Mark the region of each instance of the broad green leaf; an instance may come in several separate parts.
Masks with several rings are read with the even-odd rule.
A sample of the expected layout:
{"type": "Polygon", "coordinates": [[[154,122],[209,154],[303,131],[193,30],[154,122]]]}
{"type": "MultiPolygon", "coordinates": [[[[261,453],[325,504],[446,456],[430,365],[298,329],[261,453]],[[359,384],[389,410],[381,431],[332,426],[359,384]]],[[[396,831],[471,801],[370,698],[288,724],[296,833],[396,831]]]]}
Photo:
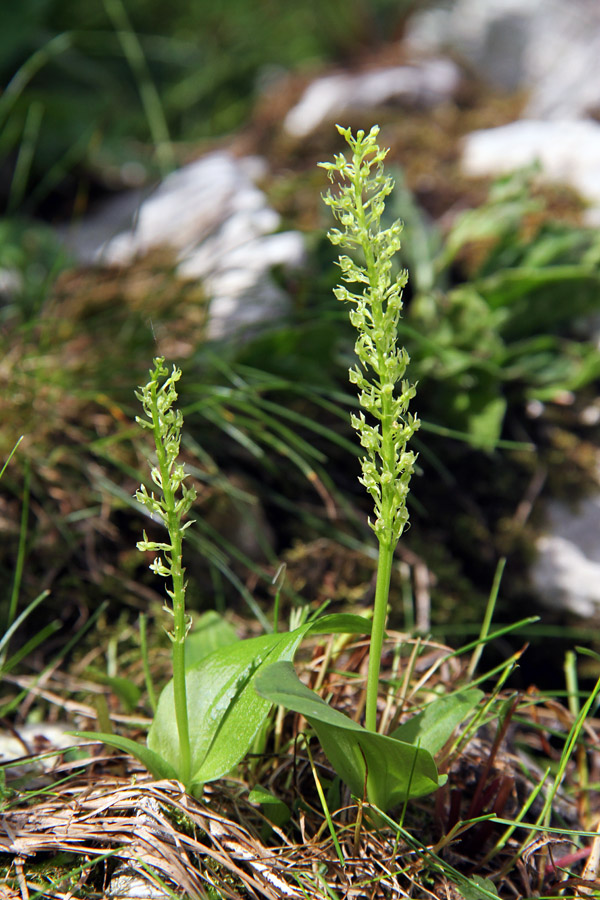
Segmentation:
{"type": "Polygon", "coordinates": [[[445,246],[440,256],[438,266],[448,266],[459,251],[468,243],[475,241],[486,241],[503,236],[518,227],[525,214],[539,208],[539,202],[526,195],[514,196],[504,198],[502,202],[488,202],[478,208],[466,211],[458,217],[447,237],[445,246]]]}
{"type": "Polygon", "coordinates": [[[194,626],[186,638],[185,646],[186,662],[186,669],[194,666],[211,653],[222,647],[236,643],[238,639],[234,627],[215,610],[208,610],[199,617],[194,626]]]}
{"type": "Polygon", "coordinates": [[[540,270],[522,267],[502,270],[475,282],[474,287],[493,309],[504,308],[505,319],[500,329],[501,336],[507,341],[519,340],[542,330],[552,332],[564,323],[597,311],[599,280],[597,270],[591,266],[575,265],[555,265],[540,270]]]}
{"type": "Polygon", "coordinates": [[[300,681],[290,662],[282,661],[265,666],[256,680],[256,689],[264,698],[305,716],[316,732],[324,752],[335,770],[356,796],[363,797],[365,784],[369,801],[385,811],[408,798],[422,796],[434,790],[441,784],[433,758],[428,751],[387,736],[368,731],[340,712],[332,708],[300,681]]]}
{"type": "Polygon", "coordinates": [[[507,402],[503,395],[487,399],[484,405],[471,411],[469,422],[469,429],[472,436],[474,445],[486,449],[493,450],[500,437],[507,407],[507,402]]]}
{"type": "MultiPolygon", "coordinates": [[[[304,625],[292,632],[274,634],[223,645],[213,652],[203,656],[198,663],[187,670],[186,681],[192,765],[191,782],[186,786],[191,789],[226,774],[244,757],[268,713],[272,702],[259,696],[253,688],[255,678],[265,665],[284,659],[291,660],[303,637],[309,633],[369,633],[371,621],[352,615],[329,615],[304,625]]],[[[181,778],[179,742],[174,702],[173,684],[171,680],[161,693],[156,714],[148,735],[147,746],[140,745],[130,739],[110,734],[87,732],[72,732],[78,736],[99,741],[134,755],[156,778],[181,778]]],[[[214,631],[209,619],[209,641],[221,642],[232,637],[217,624],[214,631]]]]}
{"type": "Polygon", "coordinates": [[[177,770],[157,753],[145,746],[125,737],[111,734],[82,731],[73,731],[68,733],[87,740],[98,741],[130,754],[139,760],[156,779],[177,779],[177,770]]]}
{"type": "Polygon", "coordinates": [[[428,704],[424,710],[396,729],[390,736],[394,739],[413,744],[418,744],[420,748],[427,750],[432,756],[439,752],[449,739],[457,726],[463,722],[468,715],[481,700],[484,695],[479,689],[469,688],[447,696],[441,697],[428,704]]]}
{"type": "MultiPolygon", "coordinates": [[[[292,659],[298,645],[310,626],[305,625],[291,633],[272,634],[241,641],[221,648],[208,656],[186,673],[186,684],[191,751],[191,783],[206,783],[227,774],[245,755],[269,711],[271,703],[255,693],[253,685],[255,677],[266,664],[283,659],[292,659]]],[[[165,759],[175,770],[179,770],[179,742],[174,703],[173,684],[171,680],[160,695],[156,715],[148,735],[148,747],[165,759]]]]}
{"type": "MultiPolygon", "coordinates": [[[[266,635],[219,648],[187,671],[186,683],[192,764],[192,783],[206,783],[226,774],[244,757],[268,713],[272,704],[254,691],[254,679],[264,666],[280,660],[292,660],[299,643],[307,633],[369,633],[371,622],[359,616],[340,614],[324,616],[291,632],[266,635]]],[[[161,693],[154,721],[148,735],[148,747],[156,751],[177,770],[180,753],[172,680],[161,693]]]]}

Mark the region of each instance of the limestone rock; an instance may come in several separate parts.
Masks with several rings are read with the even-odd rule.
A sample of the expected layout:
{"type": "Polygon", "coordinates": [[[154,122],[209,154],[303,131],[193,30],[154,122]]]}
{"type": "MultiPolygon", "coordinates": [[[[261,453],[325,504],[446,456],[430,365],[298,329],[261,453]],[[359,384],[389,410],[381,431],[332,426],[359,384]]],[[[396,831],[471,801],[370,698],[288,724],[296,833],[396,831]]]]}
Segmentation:
{"type": "Polygon", "coordinates": [[[265,173],[265,163],[257,157],[237,158],[224,150],[209,154],[171,174],[147,197],[133,191],[112,201],[66,236],[66,245],[82,263],[124,266],[157,247],[173,248],[178,260],[177,274],[184,279],[202,279],[210,299],[208,337],[219,338],[277,316],[287,310],[288,298],[269,275],[273,266],[296,268],[302,264],[305,255],[304,238],[299,232],[275,233],[281,219],[255,182],[265,173]]]}
{"type": "Polygon", "coordinates": [[[340,73],[318,78],[309,85],[297,104],[289,111],[284,120],[284,130],[296,138],[304,137],[324,123],[337,121],[351,110],[372,109],[390,102],[402,102],[425,107],[434,105],[453,96],[458,86],[460,76],[458,67],[448,59],[431,59],[412,65],[381,68],[356,74],[340,73]]]}
{"type": "Polygon", "coordinates": [[[545,119],[583,118],[600,107],[600,4],[595,0],[498,0],[456,0],[452,3],[444,2],[411,17],[407,31],[408,46],[420,52],[433,53],[449,52],[462,58],[482,77],[494,86],[510,91],[524,88],[530,92],[525,115],[545,119]]]}
{"type": "Polygon", "coordinates": [[[573,121],[547,121],[523,119],[503,126],[473,132],[465,138],[463,147],[462,166],[466,174],[473,176],[494,176],[539,162],[543,173],[548,179],[570,185],[590,204],[585,214],[588,224],[600,225],[600,124],[591,120],[573,121]]]}
{"type": "Polygon", "coordinates": [[[585,499],[572,508],[563,503],[552,501],[547,506],[547,531],[537,541],[538,557],[531,572],[532,582],[541,599],[549,605],[569,610],[583,617],[597,615],[600,609],[600,492],[585,499]]]}

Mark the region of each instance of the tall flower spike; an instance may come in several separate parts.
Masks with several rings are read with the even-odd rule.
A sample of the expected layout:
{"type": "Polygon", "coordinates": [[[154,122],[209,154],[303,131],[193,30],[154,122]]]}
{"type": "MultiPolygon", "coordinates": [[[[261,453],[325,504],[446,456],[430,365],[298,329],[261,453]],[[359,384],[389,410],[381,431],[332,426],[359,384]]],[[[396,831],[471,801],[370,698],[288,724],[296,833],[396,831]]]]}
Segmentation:
{"type": "Polygon", "coordinates": [[[185,674],[185,641],[191,622],[185,611],[185,571],[182,561],[182,547],[185,531],[190,522],[183,523],[182,519],[189,511],[196,497],[195,490],[184,485],[186,475],[184,467],[178,460],[183,419],[182,413],[173,407],[177,397],[176,384],[182,372],[174,366],[170,375],[162,357],[156,357],[148,383],[135,393],[143,408],[146,417],[135,417],[138,423],[153,434],[156,453],[156,464],[151,467],[151,477],[159,492],[159,497],[142,485],[135,495],[137,500],[146,507],[153,517],[160,519],[168,532],[169,542],[150,541],[144,531],[144,539],[136,544],[139,550],[159,553],[149,567],[158,576],[171,579],[172,588],[165,588],[171,604],[163,607],[173,617],[172,630],[167,632],[172,644],[173,686],[181,766],[182,780],[186,785],[190,777],[191,757],[185,674]]]}
{"type": "Polygon", "coordinates": [[[393,189],[393,180],[384,174],[383,162],[387,153],[376,144],[380,128],[374,126],[367,136],[362,130],[354,137],[350,130],[337,126],[353,153],[350,162],[343,154],[336,155],[334,163],[320,163],[337,189],[329,192],[323,198],[341,227],[332,229],[328,235],[334,245],[361,253],[363,259],[358,262],[345,254],[338,257],[343,284],[334,290],[339,300],[351,303],[350,319],[358,334],[354,348],[360,364],[350,369],[349,380],[357,386],[359,403],[364,411],[350,417],[365,453],[361,459],[362,475],[359,479],[373,499],[375,518],[371,525],[380,543],[366,690],[365,725],[371,731],[376,731],[379,676],[394,550],[408,520],[406,502],[416,457],[406,446],[420,422],[407,409],[416,389],[403,378],[409,359],[405,349],[397,346],[397,332],[402,309],[402,290],[408,280],[406,271],[392,279],[392,258],[400,247],[401,222],[396,222],[386,230],[380,226],[386,198],[393,189]]]}
{"type": "MultiPolygon", "coordinates": [[[[151,479],[159,489],[159,496],[149,492],[143,483],[135,494],[137,500],[156,518],[160,519],[169,533],[170,542],[160,542],[149,540],[146,534],[136,545],[139,550],[161,553],[162,557],[156,557],[149,567],[154,573],[165,578],[172,577],[176,585],[177,603],[182,608],[185,584],[183,580],[184,572],[181,561],[181,545],[185,530],[191,525],[193,521],[181,522],[196,498],[196,490],[185,485],[186,472],[184,466],[178,462],[183,414],[173,406],[178,397],[176,387],[182,371],[174,366],[170,375],[163,358],[156,358],[149,382],[135,393],[144,408],[145,418],[136,417],[137,423],[153,432],[157,456],[157,464],[151,467],[151,479]]],[[[189,626],[189,619],[185,617],[184,621],[186,634],[189,626]]]]}
{"type": "Polygon", "coordinates": [[[362,459],[362,483],[374,498],[375,520],[371,525],[378,536],[394,548],[407,522],[406,498],[416,456],[406,445],[421,423],[407,409],[416,389],[403,379],[409,359],[406,349],[397,346],[398,325],[403,307],[402,291],[408,279],[405,270],[392,279],[392,258],[400,247],[401,222],[397,221],[385,230],[380,227],[386,199],[393,189],[394,181],[384,173],[383,162],[388,151],[380,149],[377,143],[379,127],[375,125],[367,135],[360,130],[354,138],[350,130],[337,126],[352,151],[351,161],[339,153],[333,163],[319,163],[339,190],[329,191],[323,198],[342,228],[330,229],[329,237],[333,244],[353,251],[360,250],[364,259],[358,262],[343,254],[338,258],[344,284],[357,286],[354,291],[341,284],[335,290],[336,298],[354,304],[348,314],[358,333],[354,349],[361,365],[350,369],[349,378],[359,389],[359,403],[374,423],[370,425],[364,414],[352,417],[352,423],[366,452],[362,459]]]}

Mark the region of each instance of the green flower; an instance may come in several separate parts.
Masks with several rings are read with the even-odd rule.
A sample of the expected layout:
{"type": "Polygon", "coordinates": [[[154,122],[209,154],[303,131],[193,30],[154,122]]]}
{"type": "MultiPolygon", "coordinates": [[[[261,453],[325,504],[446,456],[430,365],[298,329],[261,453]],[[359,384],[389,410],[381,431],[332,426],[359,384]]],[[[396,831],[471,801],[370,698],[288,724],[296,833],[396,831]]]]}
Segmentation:
{"type": "Polygon", "coordinates": [[[339,153],[333,163],[321,163],[333,184],[342,179],[339,190],[329,191],[323,198],[342,227],[330,230],[329,237],[333,244],[360,252],[365,264],[359,263],[344,254],[338,258],[343,282],[359,286],[354,291],[341,284],[334,292],[337,299],[354,304],[349,313],[350,321],[359,333],[354,348],[360,364],[349,370],[350,382],[359,388],[359,403],[366,414],[353,415],[351,421],[366,452],[361,461],[363,474],[360,480],[374,500],[375,520],[371,525],[378,536],[394,547],[408,520],[406,500],[416,457],[406,446],[419,425],[419,420],[407,410],[416,388],[403,378],[410,359],[405,349],[397,346],[398,325],[403,306],[402,293],[408,277],[405,271],[392,278],[392,259],[400,247],[401,222],[397,221],[387,229],[380,228],[386,197],[393,191],[394,181],[384,173],[383,162],[388,151],[379,149],[377,142],[380,127],[374,126],[367,136],[360,130],[354,138],[350,130],[337,126],[352,150],[351,162],[339,153]]]}

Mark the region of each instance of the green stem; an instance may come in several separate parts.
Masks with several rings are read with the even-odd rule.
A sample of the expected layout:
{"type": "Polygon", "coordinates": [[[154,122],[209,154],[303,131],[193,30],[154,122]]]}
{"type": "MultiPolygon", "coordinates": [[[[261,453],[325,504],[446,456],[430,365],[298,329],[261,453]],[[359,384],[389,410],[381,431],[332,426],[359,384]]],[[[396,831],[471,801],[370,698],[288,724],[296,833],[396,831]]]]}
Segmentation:
{"type": "Polygon", "coordinates": [[[388,543],[380,542],[372,630],[371,635],[366,690],[365,727],[374,733],[377,729],[377,705],[382,648],[385,630],[394,547],[388,543]]]}
{"type": "Polygon", "coordinates": [[[172,599],[174,622],[171,638],[172,644],[172,665],[175,709],[179,743],[179,752],[181,779],[184,785],[188,788],[191,772],[191,757],[185,673],[185,644],[186,630],[184,569],[182,563],[182,539],[180,523],[176,510],[176,502],[171,484],[167,456],[161,437],[159,415],[156,400],[156,382],[152,387],[153,402],[152,407],[153,427],[166,514],[166,524],[170,538],[171,548],[169,555],[172,581],[172,599]]]}
{"type": "Polygon", "coordinates": [[[174,697],[179,740],[182,780],[185,786],[188,787],[191,771],[191,759],[185,674],[185,645],[186,631],[184,570],[182,564],[182,541],[178,520],[174,528],[168,527],[172,545],[172,568],[174,624],[172,638],[172,657],[174,697]]]}

